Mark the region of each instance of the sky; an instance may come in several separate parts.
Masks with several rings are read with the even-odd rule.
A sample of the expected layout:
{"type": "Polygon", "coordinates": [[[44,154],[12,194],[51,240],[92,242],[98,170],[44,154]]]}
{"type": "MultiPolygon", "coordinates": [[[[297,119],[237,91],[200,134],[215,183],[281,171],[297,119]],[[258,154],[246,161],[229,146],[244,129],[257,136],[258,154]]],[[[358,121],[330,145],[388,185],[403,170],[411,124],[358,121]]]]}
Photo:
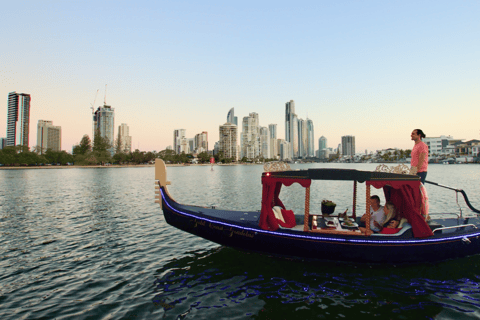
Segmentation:
{"type": "Polygon", "coordinates": [[[62,149],[69,151],[83,136],[92,132],[92,103],[96,108],[105,102],[115,108],[115,135],[121,122],[128,124],[134,150],[159,151],[173,144],[173,130],[186,129],[187,139],[203,131],[208,131],[210,150],[218,139],[219,126],[225,123],[228,110],[233,107],[239,122],[252,111],[258,113],[261,127],[277,123],[278,139],[285,139],[285,103],[294,99],[297,116],[314,122],[316,150],[320,136],[326,136],[329,147],[336,148],[343,135],[355,135],[357,152],[394,148],[412,149],[410,132],[419,127],[430,137],[450,135],[457,139],[480,139],[480,1],[148,1],[23,1],[2,1],[0,60],[0,137],[6,137],[8,92],[31,93],[30,146],[36,145],[37,120],[49,120],[62,128],[62,149]]]}

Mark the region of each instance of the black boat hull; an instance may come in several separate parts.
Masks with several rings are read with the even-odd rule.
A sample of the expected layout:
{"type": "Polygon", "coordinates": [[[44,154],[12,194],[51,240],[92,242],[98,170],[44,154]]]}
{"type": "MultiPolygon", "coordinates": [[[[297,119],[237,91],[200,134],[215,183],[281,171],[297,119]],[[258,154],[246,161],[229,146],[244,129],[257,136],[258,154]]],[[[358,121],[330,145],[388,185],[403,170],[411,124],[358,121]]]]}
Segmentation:
{"type": "MultiPolygon", "coordinates": [[[[350,236],[325,234],[284,229],[273,231],[262,230],[255,221],[244,221],[244,219],[228,219],[228,214],[221,217],[215,216],[215,209],[181,205],[172,200],[162,187],[160,192],[164,215],[167,223],[181,230],[217,243],[221,245],[268,254],[311,259],[315,259],[361,263],[386,263],[393,264],[434,262],[473,255],[480,253],[480,231],[472,227],[465,231],[460,230],[453,233],[439,234],[423,239],[415,238],[350,236]]],[[[260,214],[258,212],[242,213],[231,211],[232,216],[260,214]]]]}

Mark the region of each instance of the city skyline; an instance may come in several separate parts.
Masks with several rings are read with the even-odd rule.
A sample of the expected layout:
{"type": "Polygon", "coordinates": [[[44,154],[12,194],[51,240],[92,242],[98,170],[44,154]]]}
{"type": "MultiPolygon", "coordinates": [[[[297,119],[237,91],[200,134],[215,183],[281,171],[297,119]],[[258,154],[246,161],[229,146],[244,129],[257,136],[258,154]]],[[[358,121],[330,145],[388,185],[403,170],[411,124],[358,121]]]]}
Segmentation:
{"type": "MultiPolygon", "coordinates": [[[[69,151],[87,134],[91,137],[91,106],[97,90],[108,83],[108,94],[100,93],[115,109],[116,123],[128,123],[135,139],[132,149],[161,151],[171,144],[171,132],[177,128],[185,128],[190,132],[208,131],[210,146],[218,140],[218,126],[225,123],[225,112],[232,108],[240,119],[252,112],[258,113],[264,124],[277,123],[278,138],[283,138],[285,101],[294,100],[303,112],[296,111],[298,118],[311,119],[315,125],[314,141],[325,135],[333,146],[341,142],[341,136],[348,134],[355,136],[357,150],[377,150],[392,147],[411,150],[410,132],[416,128],[422,128],[428,137],[450,135],[460,139],[479,139],[479,129],[474,120],[479,117],[480,81],[478,57],[480,24],[477,18],[480,3],[471,0],[462,3],[418,1],[395,3],[327,3],[305,2],[292,7],[286,3],[268,2],[256,4],[257,10],[250,10],[251,3],[232,3],[213,6],[191,2],[187,5],[166,1],[160,4],[141,1],[136,5],[124,3],[112,8],[105,2],[62,3],[42,1],[25,1],[26,10],[19,11],[15,2],[2,5],[5,15],[0,24],[6,29],[2,59],[0,97],[4,97],[0,107],[0,137],[6,137],[8,92],[26,92],[32,96],[30,127],[41,119],[48,119],[62,127],[62,149],[69,151]],[[277,21],[291,21],[287,26],[277,21]]],[[[30,128],[29,142],[36,141],[35,130],[30,128]]]]}

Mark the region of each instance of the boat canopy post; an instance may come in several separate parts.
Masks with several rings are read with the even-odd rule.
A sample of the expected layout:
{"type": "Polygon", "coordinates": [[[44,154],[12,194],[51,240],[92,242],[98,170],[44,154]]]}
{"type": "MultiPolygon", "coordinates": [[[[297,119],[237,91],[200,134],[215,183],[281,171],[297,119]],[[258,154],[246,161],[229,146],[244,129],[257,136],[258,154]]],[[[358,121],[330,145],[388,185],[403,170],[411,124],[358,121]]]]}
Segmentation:
{"type": "Polygon", "coordinates": [[[370,208],[371,204],[370,195],[370,186],[368,183],[366,186],[366,219],[365,224],[366,230],[365,235],[369,236],[370,234],[370,208]]]}
{"type": "Polygon", "coordinates": [[[353,200],[352,217],[355,221],[356,217],[356,205],[357,189],[357,182],[355,179],[354,183],[353,200]]]}
{"type": "MultiPolygon", "coordinates": [[[[304,224],[304,230],[305,232],[308,231],[309,212],[310,196],[310,187],[308,187],[306,188],[305,201],[305,205],[304,224]]],[[[313,219],[312,221],[312,229],[313,227],[313,219]]]]}

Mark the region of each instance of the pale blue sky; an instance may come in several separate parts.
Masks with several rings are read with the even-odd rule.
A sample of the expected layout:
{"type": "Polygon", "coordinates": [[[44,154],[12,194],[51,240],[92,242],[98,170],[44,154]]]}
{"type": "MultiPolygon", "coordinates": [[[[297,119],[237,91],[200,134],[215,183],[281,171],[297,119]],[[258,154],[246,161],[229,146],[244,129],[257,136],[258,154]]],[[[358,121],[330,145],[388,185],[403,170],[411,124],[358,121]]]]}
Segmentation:
{"type": "Polygon", "coordinates": [[[99,88],[96,106],[104,102],[104,85],[108,84],[106,101],[116,110],[115,131],[120,123],[129,124],[134,146],[144,150],[161,150],[172,143],[174,129],[185,128],[189,138],[204,130],[208,131],[210,148],[218,139],[218,126],[225,122],[228,110],[233,107],[240,121],[251,112],[258,112],[261,126],[278,123],[279,138],[284,138],[284,122],[285,102],[295,99],[297,115],[314,120],[316,141],[322,135],[327,136],[329,146],[336,147],[342,135],[356,135],[357,151],[394,147],[411,148],[410,131],[421,127],[429,136],[452,135],[456,138],[479,139],[480,75],[480,1],[299,1],[295,2],[267,1],[216,2],[212,1],[37,1],[2,1],[0,68],[0,96],[4,97],[0,110],[0,136],[6,136],[7,94],[11,91],[30,93],[32,98],[30,146],[36,143],[36,124],[39,119],[51,120],[62,127],[62,148],[68,150],[86,134],[91,134],[91,104],[99,88]]]}

